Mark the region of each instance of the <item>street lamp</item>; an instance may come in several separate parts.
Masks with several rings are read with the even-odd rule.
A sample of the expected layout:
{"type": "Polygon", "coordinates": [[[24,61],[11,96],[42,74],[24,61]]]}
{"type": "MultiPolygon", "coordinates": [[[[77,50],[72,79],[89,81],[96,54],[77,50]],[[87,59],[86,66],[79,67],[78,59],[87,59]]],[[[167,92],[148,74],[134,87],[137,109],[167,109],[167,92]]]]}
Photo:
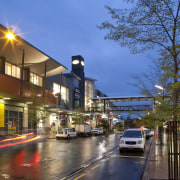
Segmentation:
{"type": "Polygon", "coordinates": [[[15,37],[13,33],[9,31],[6,35],[6,38],[10,40],[16,39],[15,38],[15,37]]]}
{"type": "Polygon", "coordinates": [[[165,90],[164,89],[162,86],[156,85],[155,84],[155,88],[157,88],[161,90],[165,90]]]}
{"type": "Polygon", "coordinates": [[[163,96],[163,101],[164,99],[164,89],[165,91],[164,87],[163,87],[159,85],[155,85],[155,88],[162,90],[163,96]]]}
{"type": "MultiPolygon", "coordinates": [[[[21,83],[20,92],[20,96],[22,96],[23,82],[23,78],[24,64],[24,57],[25,55],[24,50],[23,48],[22,57],[22,61],[21,76],[21,83]]],[[[8,40],[13,41],[15,38],[15,36],[13,32],[9,30],[10,28],[8,30],[8,31],[5,36],[8,40]]]]}

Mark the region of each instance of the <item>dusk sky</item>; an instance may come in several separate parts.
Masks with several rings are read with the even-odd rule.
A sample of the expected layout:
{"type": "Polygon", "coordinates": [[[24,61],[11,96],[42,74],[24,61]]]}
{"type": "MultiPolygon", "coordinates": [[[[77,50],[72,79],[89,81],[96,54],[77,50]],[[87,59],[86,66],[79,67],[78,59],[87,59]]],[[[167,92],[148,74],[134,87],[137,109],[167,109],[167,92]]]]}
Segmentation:
{"type": "Polygon", "coordinates": [[[20,36],[31,44],[68,68],[67,72],[71,72],[71,57],[75,55],[80,55],[84,57],[85,65],[85,76],[91,78],[96,79],[96,88],[107,94],[107,95],[112,97],[127,96],[136,96],[140,95],[139,90],[130,85],[134,80],[131,76],[144,72],[150,71],[149,66],[152,60],[157,59],[155,52],[147,52],[143,54],[137,54],[135,55],[130,53],[129,49],[120,47],[116,42],[108,40],[104,40],[104,37],[108,31],[98,29],[97,26],[106,20],[111,20],[110,16],[104,6],[107,5],[111,7],[120,8],[127,6],[128,5],[121,0],[45,0],[33,0],[29,1],[19,0],[14,1],[10,0],[1,1],[0,10],[0,24],[1,24],[7,27],[15,27],[15,33],[19,34],[20,36]]]}

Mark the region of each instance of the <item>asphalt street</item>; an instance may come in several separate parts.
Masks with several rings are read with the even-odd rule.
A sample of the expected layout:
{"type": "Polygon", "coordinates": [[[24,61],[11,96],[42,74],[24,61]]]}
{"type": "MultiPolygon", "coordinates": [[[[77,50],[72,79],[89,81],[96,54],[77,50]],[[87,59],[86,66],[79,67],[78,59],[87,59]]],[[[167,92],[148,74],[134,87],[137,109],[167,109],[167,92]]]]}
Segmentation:
{"type": "Polygon", "coordinates": [[[120,136],[120,134],[110,134],[112,135],[107,135],[88,137],[80,137],[76,139],[64,140],[48,139],[44,141],[39,141],[35,143],[29,143],[22,145],[13,147],[1,152],[0,163],[0,179],[21,180],[45,180],[68,179],[122,179],[138,179],[143,172],[145,164],[150,141],[147,141],[146,152],[143,154],[139,152],[125,152],[121,154],[119,152],[118,147],[120,136]]]}

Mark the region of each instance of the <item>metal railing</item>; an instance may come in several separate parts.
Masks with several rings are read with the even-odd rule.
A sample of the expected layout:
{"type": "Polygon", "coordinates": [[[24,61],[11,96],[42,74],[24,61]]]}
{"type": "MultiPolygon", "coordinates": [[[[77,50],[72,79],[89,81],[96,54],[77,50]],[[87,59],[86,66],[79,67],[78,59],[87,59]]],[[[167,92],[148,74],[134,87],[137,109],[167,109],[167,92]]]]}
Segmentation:
{"type": "Polygon", "coordinates": [[[168,143],[169,147],[168,152],[168,178],[171,180],[179,180],[180,178],[180,123],[179,123],[176,121],[169,121],[168,124],[168,143]]]}

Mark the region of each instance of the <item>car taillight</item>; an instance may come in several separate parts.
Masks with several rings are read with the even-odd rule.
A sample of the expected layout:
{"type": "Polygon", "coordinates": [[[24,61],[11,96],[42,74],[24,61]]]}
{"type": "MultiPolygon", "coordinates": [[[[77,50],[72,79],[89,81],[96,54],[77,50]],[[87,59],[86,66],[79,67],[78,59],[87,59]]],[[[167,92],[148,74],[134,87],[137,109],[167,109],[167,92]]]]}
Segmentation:
{"type": "Polygon", "coordinates": [[[64,133],[67,134],[67,132],[64,133]]]}

